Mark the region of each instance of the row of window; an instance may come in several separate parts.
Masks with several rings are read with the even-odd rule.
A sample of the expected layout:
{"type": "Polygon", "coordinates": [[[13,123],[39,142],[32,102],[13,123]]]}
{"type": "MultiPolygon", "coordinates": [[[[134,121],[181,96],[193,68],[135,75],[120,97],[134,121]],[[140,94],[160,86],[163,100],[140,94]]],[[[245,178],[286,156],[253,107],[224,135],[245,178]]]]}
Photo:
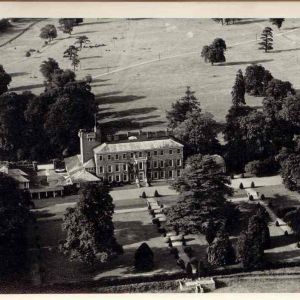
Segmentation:
{"type": "MultiPolygon", "coordinates": [[[[134,152],[118,154],[111,155],[113,154],[107,154],[106,158],[108,159],[106,160],[114,160],[127,159],[128,157],[132,158],[137,157],[143,157],[148,156],[149,158],[152,154],[152,151],[149,151],[145,152],[134,152]]],[[[166,154],[171,155],[175,154],[175,153],[179,154],[181,153],[181,149],[171,149],[167,150],[155,150],[153,151],[153,155],[156,156],[161,155],[161,156],[166,154]]],[[[100,161],[105,159],[104,155],[99,155],[99,159],[100,161]]]]}
{"type": "MultiPolygon", "coordinates": [[[[172,167],[176,166],[174,165],[181,166],[182,164],[181,158],[176,160],[172,160],[162,161],[164,160],[157,161],[153,161],[152,163],[152,167],[155,168],[163,168],[167,166],[172,167]]],[[[108,165],[107,167],[107,171],[108,173],[124,171],[128,171],[128,165],[126,164],[116,164],[114,165],[108,165]]],[[[143,162],[139,162],[138,165],[138,169],[140,170],[144,170],[144,164],[143,162]]],[[[103,173],[105,172],[105,168],[104,166],[100,166],[99,169],[99,173],[103,173]]],[[[151,162],[147,162],[147,168],[150,169],[151,167],[151,162]]]]}
{"type": "MultiPolygon", "coordinates": [[[[155,180],[162,179],[174,179],[175,174],[178,178],[180,175],[180,170],[177,170],[176,173],[173,173],[174,172],[170,170],[170,171],[166,173],[165,171],[159,171],[149,172],[149,174],[150,178],[155,180]]],[[[123,175],[117,174],[113,175],[109,175],[107,178],[109,182],[115,181],[118,182],[124,181],[122,182],[128,182],[129,180],[134,181],[135,179],[135,178],[134,174],[130,174],[130,176],[129,176],[126,174],[121,174],[123,175]]],[[[142,180],[145,178],[143,176],[139,176],[139,179],[142,180]]]]}

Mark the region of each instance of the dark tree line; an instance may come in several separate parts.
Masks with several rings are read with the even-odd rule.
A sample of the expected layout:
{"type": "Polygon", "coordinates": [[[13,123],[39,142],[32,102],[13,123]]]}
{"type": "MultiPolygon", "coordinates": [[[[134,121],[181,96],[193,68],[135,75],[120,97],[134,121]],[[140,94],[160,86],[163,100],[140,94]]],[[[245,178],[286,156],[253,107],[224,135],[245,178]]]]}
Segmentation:
{"type": "Polygon", "coordinates": [[[82,128],[91,128],[94,124],[94,115],[96,111],[94,96],[91,92],[91,88],[89,84],[83,81],[77,81],[74,72],[60,69],[56,61],[50,58],[42,63],[40,70],[45,78],[45,90],[39,95],[35,95],[30,92],[25,92],[21,94],[10,92],[3,93],[0,97],[0,160],[17,160],[24,159],[44,161],[51,158],[60,157],[77,153],[79,149],[78,135],[78,130],[82,128]]]}
{"type": "Polygon", "coordinates": [[[27,244],[26,241],[26,231],[30,216],[29,210],[30,198],[29,194],[23,192],[18,189],[18,183],[13,179],[0,171],[0,252],[0,276],[2,280],[16,279],[16,276],[25,268],[27,244]]]}
{"type": "Polygon", "coordinates": [[[298,102],[293,88],[290,82],[284,82],[274,78],[268,70],[259,65],[251,65],[246,68],[245,77],[239,70],[232,92],[232,98],[233,104],[226,117],[226,124],[224,132],[224,137],[227,142],[225,149],[225,158],[230,171],[243,171],[245,164],[251,161],[259,161],[265,165],[269,164],[274,166],[275,157],[283,147],[289,147],[294,144],[293,137],[299,130],[297,126],[295,106],[298,102]],[[245,98],[245,92],[257,96],[263,96],[263,107],[262,111],[253,108],[246,105],[245,98]],[[296,120],[291,117],[295,114],[296,120]]]}

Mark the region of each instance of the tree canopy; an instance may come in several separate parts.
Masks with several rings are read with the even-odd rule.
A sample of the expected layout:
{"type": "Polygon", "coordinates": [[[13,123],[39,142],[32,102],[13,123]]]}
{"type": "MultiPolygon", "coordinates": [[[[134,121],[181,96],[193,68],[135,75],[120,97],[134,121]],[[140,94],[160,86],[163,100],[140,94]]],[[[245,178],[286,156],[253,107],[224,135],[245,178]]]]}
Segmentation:
{"type": "Polygon", "coordinates": [[[195,112],[187,113],[186,120],[182,122],[175,128],[173,133],[176,138],[184,143],[185,147],[185,153],[188,155],[199,154],[197,153],[206,154],[211,154],[218,153],[220,146],[217,137],[218,129],[217,122],[212,118],[211,114],[206,113],[204,114],[194,111],[195,112]]]}
{"type": "Polygon", "coordinates": [[[266,52],[273,49],[273,37],[272,28],[266,26],[261,34],[261,42],[259,42],[260,47],[258,48],[264,50],[266,52]]]}
{"type": "Polygon", "coordinates": [[[278,27],[279,30],[282,26],[282,22],[283,23],[285,19],[283,18],[270,18],[270,22],[274,25],[278,27]]]}
{"type": "Polygon", "coordinates": [[[86,184],[80,191],[80,198],[75,208],[68,208],[63,221],[63,228],[66,232],[66,240],[61,245],[61,251],[71,259],[83,261],[87,263],[92,264],[97,261],[104,262],[110,259],[116,255],[122,253],[122,248],[117,242],[114,235],[114,227],[112,219],[114,211],[114,207],[113,200],[109,193],[109,190],[106,186],[97,184],[86,184]]]}
{"type": "Polygon", "coordinates": [[[224,171],[217,156],[205,155],[203,156],[199,154],[190,157],[187,161],[186,166],[181,175],[174,183],[174,187],[180,194],[179,202],[167,210],[167,226],[172,227],[176,226],[179,229],[185,232],[205,232],[205,224],[210,219],[219,221],[226,218],[224,215],[224,207],[226,207],[226,196],[232,195],[232,190],[228,185],[230,180],[225,176],[224,171]]]}
{"type": "Polygon", "coordinates": [[[6,72],[1,64],[0,65],[0,95],[8,91],[8,85],[10,84],[11,80],[11,76],[7,73],[6,72]]]}
{"type": "Polygon", "coordinates": [[[27,246],[26,241],[26,230],[30,218],[29,205],[30,203],[28,194],[19,190],[17,182],[12,178],[8,176],[4,173],[0,171],[0,251],[0,276],[6,279],[21,271],[24,266],[24,262],[26,261],[26,250],[27,246]]]}
{"type": "Polygon", "coordinates": [[[40,38],[45,39],[46,39],[50,42],[55,38],[57,37],[57,31],[55,26],[51,24],[49,24],[41,28],[40,37],[40,38]]]}
{"type": "Polygon", "coordinates": [[[246,104],[245,99],[245,83],[242,71],[239,69],[236,75],[236,77],[234,85],[231,92],[232,98],[232,102],[234,106],[244,105],[246,104]]]}
{"type": "Polygon", "coordinates": [[[185,95],[174,103],[173,102],[170,110],[166,112],[166,117],[168,121],[168,127],[172,129],[176,127],[182,122],[186,120],[188,113],[190,113],[194,111],[201,112],[200,104],[197,99],[194,95],[195,91],[191,91],[190,87],[187,87],[186,92],[185,90],[185,95]]]}

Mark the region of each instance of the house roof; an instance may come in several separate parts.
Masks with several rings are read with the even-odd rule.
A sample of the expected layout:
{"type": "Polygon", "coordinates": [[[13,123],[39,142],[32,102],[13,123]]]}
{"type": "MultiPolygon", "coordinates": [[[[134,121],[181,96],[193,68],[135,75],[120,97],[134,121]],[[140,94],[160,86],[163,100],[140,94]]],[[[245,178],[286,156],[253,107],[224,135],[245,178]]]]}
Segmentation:
{"type": "MultiPolygon", "coordinates": [[[[71,181],[73,183],[91,182],[100,181],[100,179],[84,169],[84,167],[79,158],[79,154],[74,156],[70,157],[64,159],[66,168],[67,171],[69,176],[68,177],[71,181]]],[[[85,163],[91,166],[92,162],[89,161],[85,163]]]]}
{"type": "Polygon", "coordinates": [[[94,158],[93,158],[89,160],[83,164],[84,168],[95,168],[96,167],[95,163],[94,158]]]}
{"type": "Polygon", "coordinates": [[[180,143],[176,141],[171,138],[165,138],[167,139],[145,140],[141,141],[135,140],[123,142],[108,143],[104,143],[94,148],[93,150],[95,154],[107,153],[124,152],[134,151],[151,150],[162,149],[167,148],[178,147],[182,147],[184,146],[180,143]]]}
{"type": "Polygon", "coordinates": [[[23,171],[19,169],[10,169],[5,166],[3,166],[0,168],[0,172],[2,172],[15,179],[17,182],[24,183],[30,182],[31,181],[24,176],[28,176],[28,174],[23,171]]]}

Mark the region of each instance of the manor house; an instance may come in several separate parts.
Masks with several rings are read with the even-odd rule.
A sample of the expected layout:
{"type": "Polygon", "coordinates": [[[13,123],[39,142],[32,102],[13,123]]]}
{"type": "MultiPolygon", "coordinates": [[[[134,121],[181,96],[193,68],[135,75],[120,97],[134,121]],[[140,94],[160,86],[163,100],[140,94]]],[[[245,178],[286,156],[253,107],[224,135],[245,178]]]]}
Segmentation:
{"type": "MultiPolygon", "coordinates": [[[[151,181],[158,181],[173,180],[181,174],[183,167],[183,144],[180,143],[164,131],[148,132],[129,132],[126,134],[122,134],[111,136],[107,136],[105,141],[102,141],[100,129],[95,126],[94,130],[91,133],[84,130],[79,130],[80,146],[80,153],[76,158],[87,172],[94,174],[99,178],[111,182],[135,183],[139,186],[143,185],[148,186],[151,181]]],[[[70,165],[66,159],[66,170],[70,165]]]]}

